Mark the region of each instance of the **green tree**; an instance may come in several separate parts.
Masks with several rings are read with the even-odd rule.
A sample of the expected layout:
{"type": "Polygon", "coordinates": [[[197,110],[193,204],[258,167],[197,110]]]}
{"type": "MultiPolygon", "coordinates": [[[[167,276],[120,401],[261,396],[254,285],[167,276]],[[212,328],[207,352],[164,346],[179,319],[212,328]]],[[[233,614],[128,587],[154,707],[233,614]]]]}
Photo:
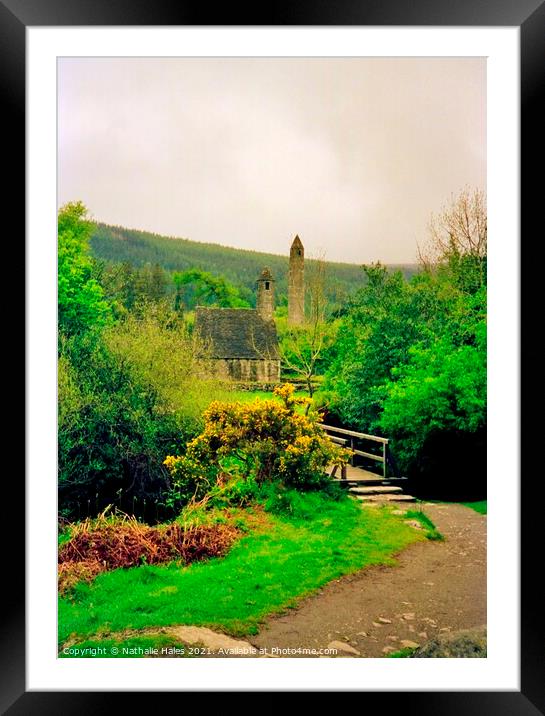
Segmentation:
{"type": "Polygon", "coordinates": [[[183,300],[188,308],[192,308],[197,305],[208,305],[226,308],[249,307],[248,302],[242,298],[238,289],[221,276],[215,276],[199,269],[190,269],[183,272],[175,272],[172,277],[176,288],[176,309],[180,307],[183,300]],[[190,290],[184,295],[183,291],[184,287],[190,290]]]}
{"type": "Polygon", "coordinates": [[[323,259],[317,259],[309,266],[305,283],[305,320],[302,326],[290,326],[287,322],[287,311],[277,311],[277,325],[279,329],[281,365],[296,377],[303,380],[310,398],[314,395],[316,377],[324,372],[329,361],[336,337],[337,326],[336,322],[329,320],[329,303],[327,285],[327,265],[323,259]]]}
{"type": "Polygon", "coordinates": [[[93,262],[89,250],[89,242],[94,224],[88,219],[86,207],[79,201],[69,203],[61,208],[58,215],[58,318],[60,331],[70,334],[92,331],[101,328],[111,320],[111,307],[105,299],[103,290],[98,282],[93,276],[93,262]]]}
{"type": "Polygon", "coordinates": [[[380,431],[379,421],[384,395],[384,385],[391,377],[391,372],[394,367],[405,364],[409,358],[409,349],[415,342],[430,340],[445,319],[446,306],[438,285],[426,276],[415,277],[409,284],[400,272],[389,272],[385,266],[378,264],[363,266],[366,284],[357,292],[340,321],[335,358],[327,374],[326,390],[331,393],[332,409],[347,423],[365,432],[380,431]]]}
{"type": "MultiPolygon", "coordinates": [[[[463,299],[456,312],[457,320],[452,320],[445,332],[430,344],[417,343],[409,349],[409,359],[407,364],[392,369],[392,379],[386,383],[380,423],[381,429],[393,439],[396,452],[403,469],[413,474],[421,471],[420,461],[430,453],[430,445],[438,440],[438,435],[442,434],[442,445],[446,446],[445,435],[455,436],[458,442],[462,436],[481,435],[486,425],[486,337],[485,292],[483,288],[478,294],[463,299]]],[[[459,455],[451,455],[450,460],[459,465],[459,455]]]]}
{"type": "Polygon", "coordinates": [[[486,194],[483,190],[466,187],[456,196],[451,196],[450,202],[437,214],[432,214],[429,225],[429,236],[426,244],[418,249],[419,260],[422,267],[426,272],[445,277],[462,292],[473,293],[486,284],[487,252],[487,211],[486,194]]]}

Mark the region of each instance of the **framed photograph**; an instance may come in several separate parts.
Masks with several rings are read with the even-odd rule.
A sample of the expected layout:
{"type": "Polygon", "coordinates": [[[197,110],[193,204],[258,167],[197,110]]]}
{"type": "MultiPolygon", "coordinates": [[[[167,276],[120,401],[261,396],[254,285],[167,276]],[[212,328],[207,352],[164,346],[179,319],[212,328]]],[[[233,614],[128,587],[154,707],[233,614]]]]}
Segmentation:
{"type": "Polygon", "coordinates": [[[544,644],[534,545],[539,545],[539,484],[523,491],[521,459],[535,450],[536,424],[520,414],[521,378],[535,375],[534,345],[520,355],[521,301],[531,316],[538,282],[520,241],[539,205],[535,178],[521,184],[520,170],[539,177],[538,93],[543,84],[545,5],[538,1],[502,5],[386,4],[378,10],[356,2],[329,9],[290,7],[266,17],[204,17],[195,9],[118,2],[71,5],[4,0],[0,7],[3,37],[1,66],[8,131],[21,181],[10,183],[10,198],[26,215],[27,352],[26,549],[14,539],[11,574],[18,574],[4,618],[2,710],[14,714],[108,709],[108,692],[352,691],[409,704],[425,713],[545,713],[544,644]]]}

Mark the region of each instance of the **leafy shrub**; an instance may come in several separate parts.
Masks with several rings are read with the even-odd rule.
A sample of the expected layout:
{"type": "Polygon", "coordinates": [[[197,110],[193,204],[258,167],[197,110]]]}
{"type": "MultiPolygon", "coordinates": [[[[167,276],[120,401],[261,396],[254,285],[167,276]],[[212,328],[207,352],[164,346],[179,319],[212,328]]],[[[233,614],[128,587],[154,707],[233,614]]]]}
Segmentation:
{"type": "Polygon", "coordinates": [[[58,476],[59,484],[59,512],[71,520],[99,513],[107,504],[114,503],[127,511],[138,513],[150,520],[158,516],[149,511],[170,488],[169,474],[162,463],[165,453],[180,439],[181,425],[174,414],[165,412],[153,387],[141,380],[136,380],[124,361],[110,353],[99,338],[77,336],[70,339],[61,338],[59,368],[58,476]]]}
{"type": "Polygon", "coordinates": [[[156,395],[158,405],[164,414],[174,416],[185,434],[197,435],[203,427],[202,412],[224,387],[219,380],[212,378],[206,358],[206,350],[195,335],[191,335],[184,319],[165,305],[165,303],[140,303],[138,313],[128,314],[125,319],[105,331],[103,337],[105,344],[115,359],[123,362],[134,381],[150,387],[156,395]]]}
{"type": "Polygon", "coordinates": [[[275,388],[274,392],[282,401],[256,399],[253,403],[212,403],[204,413],[205,427],[203,432],[188,444],[185,454],[178,456],[168,456],[164,461],[172,476],[174,487],[173,500],[183,501],[193,496],[197,498],[235,478],[253,483],[258,487],[268,482],[278,481],[285,485],[304,489],[320,487],[328,481],[325,471],[327,465],[347,463],[348,451],[332,443],[319,426],[317,414],[304,415],[297,413],[296,406],[308,402],[308,398],[295,398],[293,386],[286,384],[275,388]]]}

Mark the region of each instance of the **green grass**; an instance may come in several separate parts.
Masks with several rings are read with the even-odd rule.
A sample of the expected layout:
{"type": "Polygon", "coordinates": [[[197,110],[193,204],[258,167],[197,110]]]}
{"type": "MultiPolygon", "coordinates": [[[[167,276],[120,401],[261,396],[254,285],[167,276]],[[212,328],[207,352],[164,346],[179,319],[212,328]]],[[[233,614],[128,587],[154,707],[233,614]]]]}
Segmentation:
{"type": "Polygon", "coordinates": [[[413,654],[416,649],[411,647],[406,647],[408,648],[403,648],[397,651],[387,654],[387,658],[409,658],[413,654]]]}
{"type": "Polygon", "coordinates": [[[443,536],[437,529],[435,525],[426,513],[416,510],[408,510],[404,518],[409,519],[418,520],[422,525],[426,531],[426,538],[433,541],[440,541],[445,540],[443,536]]]}
{"type": "Polygon", "coordinates": [[[460,503],[467,507],[474,510],[480,514],[485,515],[487,514],[487,500],[481,500],[483,501],[468,502],[460,503]]]}
{"type": "Polygon", "coordinates": [[[72,635],[83,638],[93,634],[104,636],[121,630],[181,624],[207,626],[238,635],[256,633],[261,622],[269,615],[292,607],[302,598],[332,580],[370,565],[395,563],[393,556],[409,544],[425,538],[385,508],[374,510],[363,510],[360,505],[345,497],[337,501],[314,492],[297,496],[290,516],[269,515],[265,528],[251,532],[239,540],[225,557],[181,567],[175,564],[121,569],[99,575],[92,584],[79,583],[71,596],[59,599],[59,638],[61,645],[72,635]]]}
{"type": "Polygon", "coordinates": [[[58,534],[58,547],[60,547],[65,543],[69,541],[71,537],[71,531],[69,527],[63,529],[59,529],[58,534]]]}
{"type": "MultiPolygon", "coordinates": [[[[233,390],[222,394],[222,400],[240,402],[245,403],[252,402],[256,399],[267,400],[274,400],[281,403],[282,399],[275,395],[272,391],[248,390],[233,390]]],[[[308,397],[308,392],[299,390],[294,393],[294,397],[308,397]]]]}
{"type": "Polygon", "coordinates": [[[188,657],[194,655],[188,647],[177,640],[172,636],[158,634],[151,636],[138,636],[121,640],[109,639],[101,639],[85,640],[60,650],[58,658],[138,658],[158,656],[163,657],[169,655],[169,650],[174,649],[177,656],[182,657],[188,657]]]}
{"type": "Polygon", "coordinates": [[[272,391],[260,391],[232,390],[227,393],[225,399],[231,401],[243,402],[244,403],[251,402],[257,398],[264,400],[268,400],[272,399],[280,401],[280,399],[275,396],[272,391]]]}

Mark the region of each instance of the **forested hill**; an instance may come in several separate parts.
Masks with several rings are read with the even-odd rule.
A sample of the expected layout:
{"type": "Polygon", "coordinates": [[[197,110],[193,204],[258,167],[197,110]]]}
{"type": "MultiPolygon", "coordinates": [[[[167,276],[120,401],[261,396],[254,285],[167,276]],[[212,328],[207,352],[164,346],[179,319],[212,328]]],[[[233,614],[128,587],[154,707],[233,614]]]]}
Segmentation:
{"type": "MultiPolygon", "coordinates": [[[[287,277],[289,244],[286,242],[286,256],[232,248],[216,244],[201,243],[186,239],[167,237],[142,231],[98,223],[91,241],[91,248],[96,258],[117,263],[128,263],[135,267],[158,264],[168,271],[182,271],[195,268],[222,276],[236,286],[244,287],[253,293],[256,279],[265,266],[269,267],[276,281],[278,299],[287,296],[287,277]]],[[[328,285],[340,297],[352,293],[362,285],[363,275],[361,267],[355,264],[327,262],[328,285]]],[[[407,277],[416,271],[416,264],[390,266],[401,269],[407,277]]]]}

